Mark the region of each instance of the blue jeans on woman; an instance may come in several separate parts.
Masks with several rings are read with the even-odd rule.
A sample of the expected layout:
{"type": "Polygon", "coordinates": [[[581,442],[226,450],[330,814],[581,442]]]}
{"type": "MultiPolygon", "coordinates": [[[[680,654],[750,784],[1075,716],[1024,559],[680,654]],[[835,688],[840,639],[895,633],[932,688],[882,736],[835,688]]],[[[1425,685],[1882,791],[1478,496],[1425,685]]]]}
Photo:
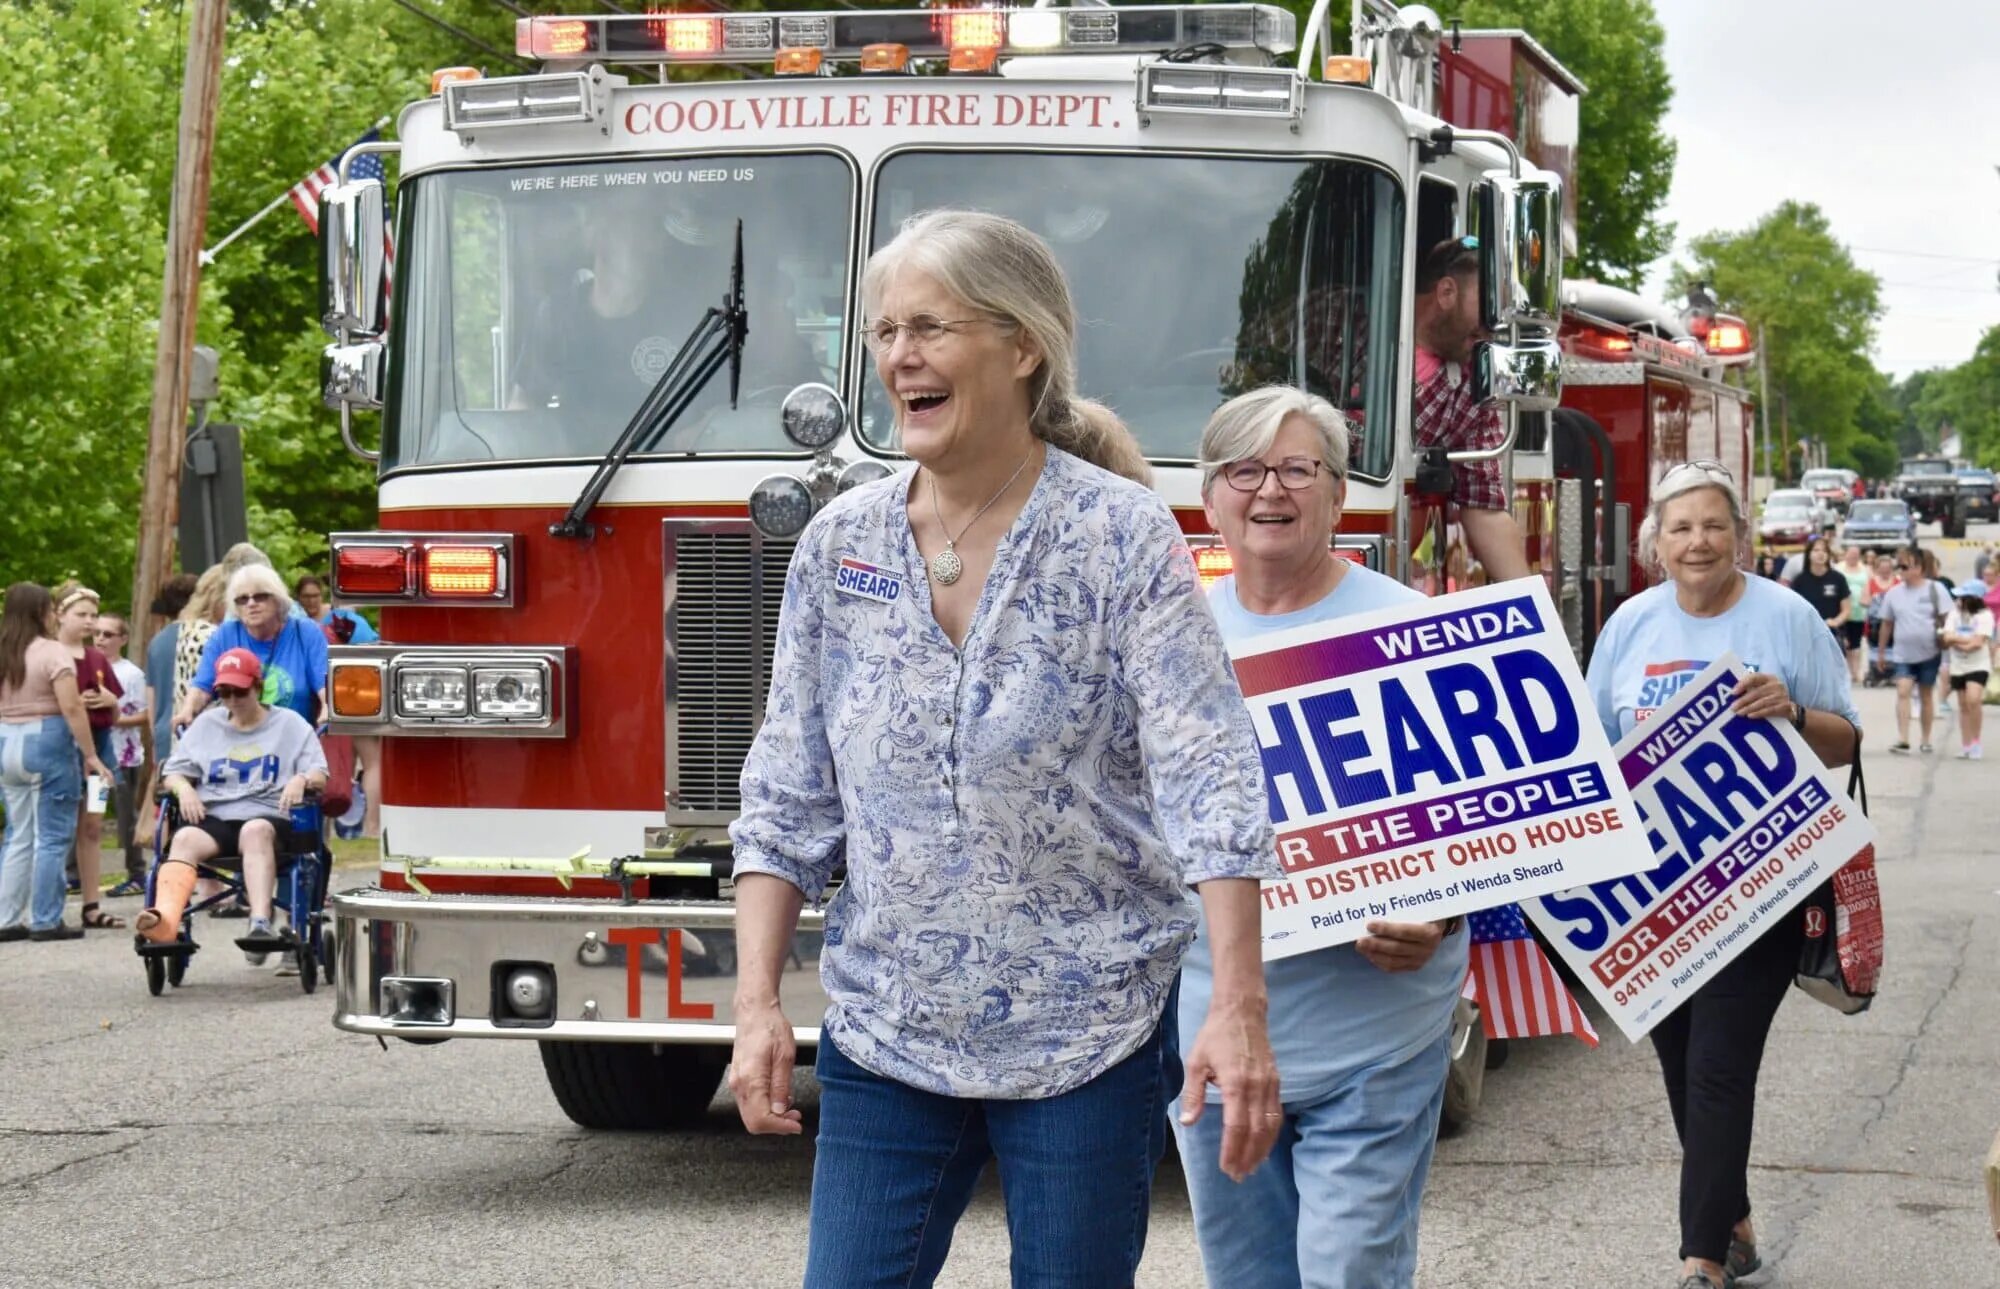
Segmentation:
{"type": "Polygon", "coordinates": [[[4,796],[6,827],[4,841],[0,841],[0,928],[16,926],[26,917],[31,930],[50,930],[60,924],[66,896],[64,866],[76,832],[83,786],[82,763],[65,719],[58,715],[23,721],[0,722],[0,796],[4,796]]]}
{"type": "Polygon", "coordinates": [[[1167,1100],[1162,1068],[1162,1038],[1158,1030],[1138,1051],[1091,1082],[1060,1096],[1025,1100],[964,1100],[918,1090],[858,1067],[822,1034],[817,1060],[821,1113],[812,1191],[806,1289],[912,1289],[933,1284],[949,1252],[952,1233],[989,1158],[998,1162],[1012,1249],[1012,1284],[1018,1289],[1119,1289],[1132,1285],[1145,1243],[1152,1177],[1165,1148],[1167,1100]]]}
{"type": "Polygon", "coordinates": [[[1242,1183],[1232,1182],[1218,1167],[1223,1124],[1219,1105],[1209,1104],[1195,1126],[1174,1125],[1191,1197],[1202,1258],[1210,1284],[1235,1289],[1408,1289],[1415,1279],[1420,1203],[1437,1136],[1449,1058],[1449,1033],[1404,1060],[1364,1068],[1318,1102],[1283,1105],[1285,1120],[1269,1158],[1242,1183]]]}

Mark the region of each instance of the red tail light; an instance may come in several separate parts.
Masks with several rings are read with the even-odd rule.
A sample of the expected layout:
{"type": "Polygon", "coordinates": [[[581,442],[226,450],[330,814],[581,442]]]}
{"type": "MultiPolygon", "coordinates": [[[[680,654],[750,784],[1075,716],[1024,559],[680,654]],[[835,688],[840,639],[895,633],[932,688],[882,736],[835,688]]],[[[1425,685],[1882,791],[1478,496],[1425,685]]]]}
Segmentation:
{"type": "Polygon", "coordinates": [[[371,598],[388,597],[405,598],[412,592],[413,549],[404,545],[335,545],[333,569],[335,597],[340,598],[364,597],[371,598]]]}

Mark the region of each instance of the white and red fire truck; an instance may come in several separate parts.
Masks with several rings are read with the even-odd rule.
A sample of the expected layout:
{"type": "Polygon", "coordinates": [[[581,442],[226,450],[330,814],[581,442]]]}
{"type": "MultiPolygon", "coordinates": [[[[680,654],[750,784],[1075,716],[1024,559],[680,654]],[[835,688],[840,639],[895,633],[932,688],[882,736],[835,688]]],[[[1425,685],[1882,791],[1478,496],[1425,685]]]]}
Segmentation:
{"type": "MultiPolygon", "coordinates": [[[[727,1063],[734,961],[729,843],[740,765],[760,721],[788,552],[813,510],[842,487],[899,468],[889,410],[858,342],[857,281],[864,259],[912,213],[945,204],[996,209],[1041,232],[1065,264],[1081,316],[1080,383],[1134,427],[1207,575],[1227,562],[1203,520],[1192,454],[1207,414],[1237,390],[1287,380],[1334,399],[1358,425],[1341,551],[1374,567],[1440,587],[1460,576],[1452,530],[1425,532],[1410,436],[1412,271],[1427,246],[1476,230],[1489,324],[1477,378],[1508,407],[1517,511],[1585,646],[1629,578],[1622,535],[1652,478],[1732,423],[1701,359],[1559,293],[1567,224],[1561,175],[1576,144],[1576,82],[1521,32],[1448,36],[1430,10],[1354,0],[1354,54],[1326,57],[1330,0],[1299,30],[1287,11],[1245,4],[524,18],[517,43],[543,70],[499,79],[450,72],[399,117],[396,191],[394,328],[383,311],[384,192],[373,180],[341,182],[324,199],[326,391],[354,448],[353,411],[381,409],[380,530],[332,535],[335,599],[380,608],[383,643],[333,649],[331,688],[336,731],[382,737],[383,833],[379,882],[332,900],[338,1027],[413,1040],[531,1038],[563,1110],[587,1127],[666,1127],[702,1113],[727,1063]],[[1559,329],[1587,401],[1558,413],[1559,329]],[[665,72],[692,64],[740,68],[741,80],[673,81],[665,72]]],[[[789,1016],[817,1018],[822,913],[806,910],[784,983],[789,1016]]],[[[1460,1065],[1478,1066],[1477,1025],[1461,1027],[1460,1065]]]]}

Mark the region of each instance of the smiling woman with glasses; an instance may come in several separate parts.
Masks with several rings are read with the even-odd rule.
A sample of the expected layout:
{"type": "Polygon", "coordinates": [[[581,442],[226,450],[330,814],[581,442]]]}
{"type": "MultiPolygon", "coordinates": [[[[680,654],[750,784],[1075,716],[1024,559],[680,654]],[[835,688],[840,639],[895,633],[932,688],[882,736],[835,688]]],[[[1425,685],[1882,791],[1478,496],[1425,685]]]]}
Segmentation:
{"type": "Polygon", "coordinates": [[[176,726],[186,727],[207,704],[216,690],[215,663],[226,651],[239,648],[248,650],[259,664],[263,702],[290,709],[312,724],[323,709],[328,670],[327,640],[319,625],[296,613],[284,582],[268,564],[251,563],[229,575],[223,599],[234,608],[236,616],[218,626],[204,644],[201,660],[176,715],[176,726]]]}

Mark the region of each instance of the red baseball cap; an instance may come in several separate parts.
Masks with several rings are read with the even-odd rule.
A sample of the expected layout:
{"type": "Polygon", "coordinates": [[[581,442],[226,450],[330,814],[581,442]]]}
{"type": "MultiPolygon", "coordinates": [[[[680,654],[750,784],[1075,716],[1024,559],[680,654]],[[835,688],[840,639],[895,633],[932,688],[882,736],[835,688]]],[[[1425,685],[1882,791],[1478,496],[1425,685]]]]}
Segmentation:
{"type": "Polygon", "coordinates": [[[261,664],[253,653],[243,648],[233,648],[222,653],[216,664],[214,683],[217,687],[228,686],[257,692],[261,685],[262,671],[261,664]]]}

